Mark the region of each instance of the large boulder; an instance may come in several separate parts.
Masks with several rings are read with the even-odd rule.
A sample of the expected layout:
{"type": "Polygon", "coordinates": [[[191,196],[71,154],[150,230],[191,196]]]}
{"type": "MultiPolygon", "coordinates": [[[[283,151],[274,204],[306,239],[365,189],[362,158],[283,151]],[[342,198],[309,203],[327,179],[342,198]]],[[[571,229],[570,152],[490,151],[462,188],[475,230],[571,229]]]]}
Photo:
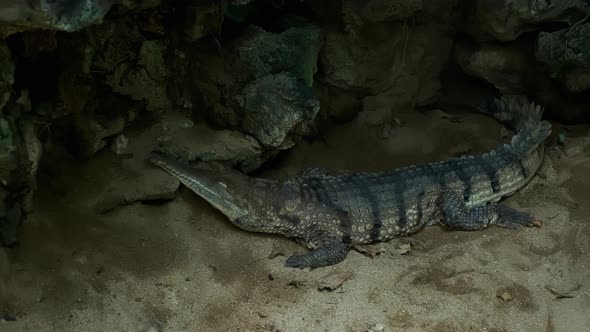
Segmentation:
{"type": "Polygon", "coordinates": [[[421,83],[425,83],[432,78],[436,78],[448,61],[452,44],[452,40],[447,25],[441,24],[428,24],[411,27],[400,23],[392,23],[386,26],[378,26],[357,39],[352,39],[342,33],[334,31],[327,32],[325,44],[320,57],[321,71],[320,79],[325,83],[349,91],[365,94],[378,94],[393,88],[407,88],[405,80],[410,79],[421,83]]]}
{"type": "Polygon", "coordinates": [[[590,23],[584,23],[569,28],[551,32],[539,32],[535,54],[537,60],[545,65],[550,76],[560,81],[567,90],[573,93],[579,93],[587,90],[590,86],[590,23]]]}
{"type": "Polygon", "coordinates": [[[12,60],[12,56],[10,51],[4,42],[0,40],[0,110],[2,109],[10,97],[11,95],[11,88],[14,81],[14,74],[15,68],[14,63],[12,60]]]}
{"type": "Polygon", "coordinates": [[[440,74],[448,64],[453,44],[453,27],[456,17],[457,0],[429,2],[416,0],[395,1],[379,0],[368,1],[349,0],[329,2],[332,6],[316,4],[313,8],[317,12],[326,14],[338,6],[333,2],[338,2],[340,6],[337,12],[340,18],[338,22],[333,22],[327,19],[324,45],[320,54],[320,64],[317,78],[323,86],[336,88],[334,93],[346,92],[355,97],[346,113],[361,109],[361,121],[374,125],[392,120],[396,109],[425,105],[434,101],[440,93],[440,74]]]}
{"type": "Polygon", "coordinates": [[[250,134],[259,141],[265,150],[282,149],[291,147],[298,137],[309,132],[319,109],[319,103],[312,89],[322,37],[319,27],[303,21],[295,20],[293,25],[278,33],[269,32],[257,26],[249,26],[242,35],[228,45],[227,50],[219,54],[212,54],[194,49],[176,59],[181,63],[187,62],[188,90],[195,93],[178,92],[179,95],[192,95],[197,96],[183,102],[195,108],[207,109],[209,117],[215,124],[225,128],[238,129],[250,134]]]}
{"type": "Polygon", "coordinates": [[[583,18],[590,9],[588,2],[583,0],[540,1],[536,0],[473,0],[470,4],[466,19],[467,31],[478,40],[494,40],[507,41],[514,40],[524,33],[537,30],[542,23],[563,23],[572,24],[583,18]]]}
{"type": "Polygon", "coordinates": [[[17,240],[17,229],[20,224],[32,207],[32,196],[36,186],[36,176],[38,164],[40,160],[42,152],[41,144],[38,138],[37,130],[34,117],[31,113],[31,106],[26,89],[18,92],[13,91],[14,74],[15,68],[11,53],[1,41],[0,43],[0,90],[1,101],[0,108],[0,181],[3,184],[0,189],[0,244],[10,246],[15,244],[17,240]]]}
{"type": "Polygon", "coordinates": [[[296,143],[290,138],[299,136],[311,131],[310,127],[319,110],[319,103],[310,87],[306,86],[305,81],[299,79],[289,72],[282,72],[275,75],[267,75],[248,84],[236,98],[240,98],[244,113],[241,126],[244,131],[254,136],[263,146],[282,149],[291,147],[296,143]]]}
{"type": "Polygon", "coordinates": [[[469,43],[463,42],[456,45],[454,53],[454,60],[462,69],[466,73],[471,76],[481,78],[493,85],[504,94],[519,94],[525,92],[526,88],[526,76],[530,68],[532,57],[527,54],[526,49],[517,43],[509,44],[485,43],[476,46],[469,43]]]}
{"type": "Polygon", "coordinates": [[[84,28],[90,25],[100,23],[113,4],[113,0],[57,0],[49,1],[45,0],[37,1],[7,0],[3,0],[0,4],[0,38],[4,38],[14,33],[24,31],[39,29],[50,29],[64,31],[76,31],[84,28]]]}
{"type": "Polygon", "coordinates": [[[246,79],[259,78],[265,75],[278,73],[284,71],[289,72],[305,82],[307,86],[311,86],[313,82],[313,77],[317,69],[317,63],[322,37],[320,28],[310,23],[300,23],[279,33],[272,33],[253,25],[249,26],[244,33],[234,44],[235,50],[241,64],[249,74],[246,79]]]}
{"type": "Polygon", "coordinates": [[[377,22],[400,21],[405,20],[416,12],[423,9],[423,0],[375,0],[361,1],[357,0],[355,1],[343,1],[343,14],[347,17],[351,18],[358,16],[357,20],[359,19],[368,22],[377,22]]]}

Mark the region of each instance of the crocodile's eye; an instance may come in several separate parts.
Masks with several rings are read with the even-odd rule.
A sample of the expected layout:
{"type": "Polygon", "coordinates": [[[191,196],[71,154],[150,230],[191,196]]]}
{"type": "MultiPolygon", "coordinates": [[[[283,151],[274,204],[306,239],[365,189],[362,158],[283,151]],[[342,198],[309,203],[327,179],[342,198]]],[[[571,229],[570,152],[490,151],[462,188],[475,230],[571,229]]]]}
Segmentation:
{"type": "Polygon", "coordinates": [[[298,198],[288,199],[285,203],[285,209],[289,212],[293,212],[298,209],[297,208],[301,202],[301,200],[297,197],[298,198]]]}

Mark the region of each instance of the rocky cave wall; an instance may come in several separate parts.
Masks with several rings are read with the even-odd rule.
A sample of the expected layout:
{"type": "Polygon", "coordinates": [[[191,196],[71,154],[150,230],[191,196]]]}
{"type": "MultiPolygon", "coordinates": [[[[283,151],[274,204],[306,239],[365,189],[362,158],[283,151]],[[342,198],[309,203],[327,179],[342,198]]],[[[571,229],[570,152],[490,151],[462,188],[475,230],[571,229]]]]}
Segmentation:
{"type": "Polygon", "coordinates": [[[400,108],[435,107],[446,89],[441,76],[452,65],[503,94],[526,94],[545,106],[550,117],[567,122],[586,121],[590,75],[590,7],[587,1],[567,0],[556,2],[525,0],[424,1],[420,0],[273,0],[179,1],[138,0],[10,1],[0,4],[0,156],[2,185],[0,189],[0,236],[5,247],[17,244],[17,229],[32,207],[37,172],[45,151],[55,146],[65,147],[73,157],[87,161],[98,153],[129,154],[126,131],[158,128],[164,132],[151,143],[192,159],[223,161],[244,171],[251,171],[297,143],[303,136],[315,136],[319,122],[357,119],[371,126],[390,126],[400,108]],[[178,115],[188,120],[176,125],[190,131],[202,130],[193,123],[207,123],[231,139],[232,146],[219,149],[214,146],[197,148],[176,142],[168,121],[178,115]]]}

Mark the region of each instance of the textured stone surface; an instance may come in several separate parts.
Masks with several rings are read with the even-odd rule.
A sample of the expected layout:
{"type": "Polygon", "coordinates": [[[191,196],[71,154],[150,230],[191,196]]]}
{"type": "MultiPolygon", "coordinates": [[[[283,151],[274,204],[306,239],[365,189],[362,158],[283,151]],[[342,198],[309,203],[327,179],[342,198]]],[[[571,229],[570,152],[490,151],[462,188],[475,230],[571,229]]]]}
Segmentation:
{"type": "Polygon", "coordinates": [[[132,99],[146,102],[146,109],[149,111],[161,111],[169,108],[171,104],[166,94],[167,76],[167,69],[165,65],[164,54],[165,48],[162,42],[149,40],[142,43],[135,63],[127,62],[116,67],[114,72],[108,81],[114,91],[131,97],[132,99]]]}
{"type": "Polygon", "coordinates": [[[545,64],[551,77],[560,80],[564,87],[571,92],[579,93],[590,87],[590,23],[586,23],[553,32],[539,32],[535,54],[537,60],[545,64]]]}
{"type": "Polygon", "coordinates": [[[10,91],[11,87],[14,82],[14,73],[15,67],[13,62],[11,53],[4,41],[0,41],[0,110],[2,109],[10,97],[10,91]]]}
{"type": "MultiPolygon", "coordinates": [[[[449,33],[447,24],[435,23],[410,27],[393,22],[393,26],[382,27],[381,34],[375,32],[366,38],[351,39],[340,33],[333,32],[327,33],[325,46],[321,55],[322,71],[320,77],[323,83],[334,86],[346,91],[369,98],[377,97],[384,110],[381,119],[386,122],[392,119],[396,110],[403,108],[410,108],[416,105],[425,105],[433,101],[440,92],[439,74],[448,63],[453,42],[449,33]]],[[[364,105],[363,110],[368,110],[364,105]]]]}
{"type": "Polygon", "coordinates": [[[194,42],[204,37],[221,31],[223,22],[223,15],[220,14],[223,12],[223,1],[210,1],[210,4],[205,6],[199,3],[194,3],[188,2],[187,7],[183,10],[184,14],[183,22],[184,24],[184,35],[189,41],[194,42]]]}
{"type": "Polygon", "coordinates": [[[331,119],[337,121],[345,121],[353,119],[356,114],[361,110],[361,99],[338,88],[324,84],[320,82],[316,82],[314,89],[317,93],[320,104],[320,116],[324,119],[331,119]]]}
{"type": "Polygon", "coordinates": [[[14,91],[14,85],[15,65],[10,50],[0,41],[0,181],[2,185],[0,189],[0,244],[10,246],[17,244],[17,228],[25,217],[25,214],[31,210],[33,193],[36,186],[36,174],[38,165],[42,152],[34,119],[27,115],[31,113],[31,103],[29,99],[27,90],[14,91]]]}
{"type": "MultiPolygon", "coordinates": [[[[384,1],[379,6],[401,6],[407,9],[404,15],[415,14],[414,19],[402,18],[392,13],[402,13],[399,9],[383,15],[394,15],[383,22],[374,22],[363,19],[362,10],[353,6],[342,9],[344,31],[327,29],[325,43],[320,56],[320,71],[317,78],[324,83],[361,95],[375,95],[385,93],[403,96],[397,99],[414,98],[429,100],[438,93],[438,75],[448,62],[453,42],[451,28],[452,15],[455,1],[445,1],[441,3],[423,3],[419,1],[389,2],[384,1]],[[361,21],[348,23],[346,11],[355,13],[361,21]]],[[[377,6],[378,2],[370,2],[366,6],[377,6]]]]}
{"type": "Polygon", "coordinates": [[[4,184],[0,190],[0,245],[11,246],[17,243],[17,231],[18,227],[32,209],[33,194],[36,187],[36,175],[42,152],[41,144],[39,140],[36,125],[33,119],[22,114],[30,111],[30,104],[25,94],[17,98],[11,97],[5,106],[0,117],[0,181],[4,184]]]}
{"type": "Polygon", "coordinates": [[[286,141],[290,134],[299,134],[308,132],[306,126],[313,121],[319,110],[319,102],[315,97],[313,90],[305,85],[303,80],[298,79],[290,73],[282,72],[275,75],[268,75],[252,82],[244,88],[241,95],[236,98],[243,100],[244,116],[241,127],[247,132],[253,135],[262,145],[275,148],[284,147],[290,147],[294,145],[294,141],[286,141]]]}
{"type": "Polygon", "coordinates": [[[289,28],[279,33],[268,32],[258,26],[249,26],[242,37],[237,41],[235,46],[239,58],[248,68],[253,78],[258,78],[264,75],[277,73],[283,71],[291,72],[294,76],[303,80],[310,87],[313,82],[313,76],[316,72],[318,55],[321,44],[321,30],[315,25],[309,23],[289,28]]]}
{"type": "Polygon", "coordinates": [[[322,36],[319,27],[304,21],[294,21],[293,26],[277,33],[269,32],[257,26],[249,26],[239,38],[229,45],[227,53],[222,53],[223,57],[189,52],[180,62],[190,60],[192,64],[187,71],[195,85],[197,98],[193,98],[192,104],[206,108],[213,122],[226,128],[239,129],[252,135],[266,149],[282,149],[292,146],[296,136],[306,133],[318,112],[319,104],[312,88],[322,36]]]}
{"type": "Polygon", "coordinates": [[[356,14],[362,20],[369,22],[381,22],[401,20],[405,20],[406,19],[419,10],[423,9],[423,0],[371,0],[367,1],[359,0],[344,0],[342,5],[343,9],[343,14],[353,18],[356,14]]]}
{"type": "Polygon", "coordinates": [[[51,1],[47,0],[33,1],[9,0],[4,0],[0,5],[0,38],[4,38],[7,36],[16,32],[25,31],[36,29],[51,29],[67,31],[74,31],[79,30],[93,24],[100,23],[108,11],[114,1],[110,0],[55,0],[51,1]]]}
{"type": "Polygon", "coordinates": [[[540,24],[554,22],[565,22],[572,24],[584,17],[590,8],[587,2],[582,0],[564,0],[556,1],[534,0],[475,0],[471,2],[471,7],[467,14],[467,29],[475,38],[483,40],[495,39],[503,41],[513,40],[526,32],[538,30],[540,24]]]}
{"type": "Polygon", "coordinates": [[[372,94],[385,90],[392,85],[393,68],[397,58],[408,56],[403,51],[404,40],[410,38],[409,28],[404,36],[401,25],[396,24],[387,29],[383,29],[380,34],[374,34],[371,39],[360,37],[355,40],[351,40],[345,34],[334,31],[327,31],[325,37],[325,44],[320,55],[320,62],[321,66],[320,79],[325,83],[348,91],[352,90],[372,94]]]}
{"type": "Polygon", "coordinates": [[[523,47],[517,44],[505,45],[490,43],[486,43],[476,46],[465,43],[458,43],[455,48],[454,59],[467,74],[473,76],[481,78],[492,84],[503,93],[508,94],[516,94],[524,92],[526,88],[525,76],[530,66],[531,58],[523,47]]]}

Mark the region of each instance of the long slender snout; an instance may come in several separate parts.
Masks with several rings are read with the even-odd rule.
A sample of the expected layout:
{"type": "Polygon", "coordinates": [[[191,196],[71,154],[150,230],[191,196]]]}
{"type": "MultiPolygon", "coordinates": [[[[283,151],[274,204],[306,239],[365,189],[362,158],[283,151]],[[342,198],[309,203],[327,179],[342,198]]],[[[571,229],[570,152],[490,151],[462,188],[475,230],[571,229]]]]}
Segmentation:
{"type": "Polygon", "coordinates": [[[223,171],[216,171],[194,168],[191,167],[159,152],[152,152],[149,156],[149,160],[169,173],[190,189],[200,196],[225,215],[232,221],[245,216],[249,213],[245,206],[240,206],[240,199],[228,187],[228,185],[233,187],[245,185],[247,182],[247,176],[229,170],[223,171]]]}

